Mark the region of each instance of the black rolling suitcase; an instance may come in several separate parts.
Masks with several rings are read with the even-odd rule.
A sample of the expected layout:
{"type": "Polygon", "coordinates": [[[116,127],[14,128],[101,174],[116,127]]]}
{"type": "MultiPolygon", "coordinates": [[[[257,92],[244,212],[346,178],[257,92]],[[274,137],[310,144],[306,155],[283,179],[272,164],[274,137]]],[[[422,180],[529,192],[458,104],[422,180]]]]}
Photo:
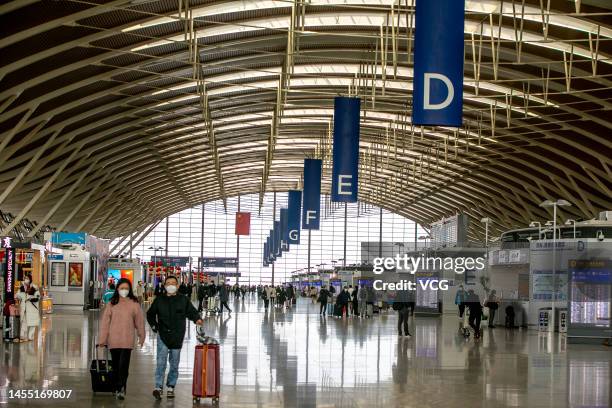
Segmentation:
{"type": "Polygon", "coordinates": [[[94,357],[91,363],[90,367],[92,390],[94,393],[101,392],[114,392],[112,361],[108,359],[108,348],[105,346],[105,359],[99,359],[97,351],[98,347],[94,345],[94,357]]]}
{"type": "Polygon", "coordinates": [[[335,305],[334,303],[334,316],[338,317],[342,317],[342,310],[343,306],[336,303],[335,305]]]}

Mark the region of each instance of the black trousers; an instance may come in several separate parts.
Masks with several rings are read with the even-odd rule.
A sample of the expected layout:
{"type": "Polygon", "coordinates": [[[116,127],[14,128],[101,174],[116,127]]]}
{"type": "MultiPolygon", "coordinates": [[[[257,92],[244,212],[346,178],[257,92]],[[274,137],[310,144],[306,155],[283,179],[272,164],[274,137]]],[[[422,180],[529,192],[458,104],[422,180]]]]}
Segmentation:
{"type": "Polygon", "coordinates": [[[264,305],[265,309],[268,309],[269,305],[269,298],[265,297],[267,298],[264,298],[264,305]]]}
{"type": "Polygon", "coordinates": [[[476,333],[480,333],[480,325],[481,321],[482,313],[481,311],[474,311],[470,310],[469,323],[470,327],[472,327],[476,333]]]}
{"type": "Polygon", "coordinates": [[[222,313],[224,306],[230,313],[231,311],[231,310],[228,305],[226,300],[221,302],[220,310],[222,313]]]}
{"type": "Polygon", "coordinates": [[[352,301],[353,309],[353,314],[357,316],[359,315],[359,304],[357,299],[356,299],[352,301]]]}
{"type": "Polygon", "coordinates": [[[493,327],[494,325],[494,319],[496,312],[497,309],[489,308],[489,321],[488,323],[489,327],[493,327]]]}
{"type": "Polygon", "coordinates": [[[199,298],[198,301],[198,310],[200,313],[203,309],[203,306],[204,298],[199,298]]]}
{"type": "Polygon", "coordinates": [[[327,310],[327,301],[321,301],[320,304],[320,314],[325,314],[327,310]]]}
{"type": "Polygon", "coordinates": [[[398,333],[401,337],[402,333],[402,328],[403,326],[404,333],[405,335],[409,335],[408,322],[410,314],[410,310],[408,307],[404,307],[398,311],[398,333]]]}
{"type": "Polygon", "coordinates": [[[116,349],[110,349],[112,360],[113,373],[115,388],[116,391],[126,390],[127,382],[129,371],[130,362],[131,354],[131,349],[116,349]]]}
{"type": "Polygon", "coordinates": [[[459,311],[459,317],[462,318],[464,314],[465,310],[465,304],[462,303],[458,305],[459,311]]]}

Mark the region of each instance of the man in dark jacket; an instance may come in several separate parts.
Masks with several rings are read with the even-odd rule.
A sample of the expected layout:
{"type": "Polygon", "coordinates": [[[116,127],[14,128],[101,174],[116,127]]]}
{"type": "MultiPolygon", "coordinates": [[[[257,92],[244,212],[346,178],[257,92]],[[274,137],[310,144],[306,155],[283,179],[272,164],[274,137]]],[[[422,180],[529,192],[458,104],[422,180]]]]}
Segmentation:
{"type": "Polygon", "coordinates": [[[221,303],[220,310],[220,314],[221,312],[222,314],[224,306],[228,311],[230,314],[232,311],[229,307],[227,303],[229,298],[229,292],[228,288],[226,284],[221,284],[219,290],[219,299],[221,303]]]}
{"type": "Polygon", "coordinates": [[[404,336],[409,338],[412,336],[409,332],[408,321],[410,314],[410,303],[409,299],[410,295],[408,290],[398,290],[396,293],[396,297],[393,305],[393,309],[398,311],[398,336],[402,338],[402,329],[403,327],[404,336]]]}
{"type": "Polygon", "coordinates": [[[327,304],[329,299],[331,296],[331,294],[324,284],[321,289],[319,293],[320,310],[320,314],[325,316],[327,308],[327,304]]]}
{"type": "Polygon", "coordinates": [[[342,317],[344,313],[345,310],[348,318],[349,316],[349,310],[348,305],[350,301],[350,295],[347,287],[343,287],[345,288],[341,291],[336,300],[337,307],[339,308],[340,317],[342,317]]]}
{"type": "Polygon", "coordinates": [[[474,338],[479,339],[481,335],[480,325],[481,321],[482,313],[482,305],[479,297],[471,288],[468,292],[467,297],[465,303],[469,311],[469,324],[474,331],[474,338]]]}
{"type": "Polygon", "coordinates": [[[206,297],[207,297],[207,293],[208,291],[205,285],[201,284],[199,285],[198,286],[197,294],[198,302],[198,310],[200,313],[203,309],[203,303],[206,297]]]}
{"type": "Polygon", "coordinates": [[[170,366],[166,382],[167,388],[167,398],[174,398],[174,390],[178,377],[178,369],[181,350],[186,329],[186,319],[192,320],[198,325],[204,324],[198,312],[186,296],[178,294],[178,279],[173,276],[167,276],[164,284],[166,293],[156,297],[147,313],[147,320],[153,331],[158,334],[157,339],[157,355],[155,379],[156,387],[153,392],[154,397],[158,400],[162,398],[165,372],[168,359],[170,366]]]}

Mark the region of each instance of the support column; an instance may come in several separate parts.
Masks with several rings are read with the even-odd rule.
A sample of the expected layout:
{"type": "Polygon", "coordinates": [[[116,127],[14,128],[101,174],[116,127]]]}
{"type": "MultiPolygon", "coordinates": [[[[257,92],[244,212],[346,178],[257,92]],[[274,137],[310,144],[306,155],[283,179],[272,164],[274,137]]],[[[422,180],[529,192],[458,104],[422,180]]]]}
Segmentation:
{"type": "Polygon", "coordinates": [[[200,236],[201,240],[200,251],[200,257],[198,261],[198,280],[197,284],[199,288],[200,282],[200,273],[203,273],[203,268],[204,246],[204,238],[205,216],[205,203],[203,203],[202,206],[201,228],[201,232],[200,236]]]}
{"type": "Polygon", "coordinates": [[[418,227],[418,226],[415,220],[414,225],[414,250],[417,251],[418,227]]]}
{"type": "MultiPolygon", "coordinates": [[[[236,284],[239,285],[239,277],[238,275],[240,268],[239,269],[240,263],[239,255],[240,251],[240,235],[236,235],[237,242],[236,255],[237,260],[236,269],[237,274],[236,277],[236,284]]],[[[240,196],[238,196],[237,211],[240,212],[241,210],[241,203],[240,196]]]]}
{"type": "Polygon", "coordinates": [[[380,207],[379,226],[379,258],[382,258],[383,242],[382,244],[383,232],[383,211],[382,207],[380,207]]]}
{"type": "Polygon", "coordinates": [[[347,218],[348,204],[349,203],[345,202],[344,207],[344,237],[343,258],[343,268],[347,267],[346,266],[347,260],[347,218]]]}
{"type": "MultiPolygon", "coordinates": [[[[276,191],[274,191],[273,194],[273,224],[274,226],[274,222],[276,213],[276,191]]],[[[275,262],[276,261],[272,262],[272,273],[271,284],[274,285],[275,277],[275,262]]]]}
{"type": "Polygon", "coordinates": [[[165,241],[165,256],[168,257],[168,252],[169,234],[169,217],[166,217],[166,222],[165,241]]]}

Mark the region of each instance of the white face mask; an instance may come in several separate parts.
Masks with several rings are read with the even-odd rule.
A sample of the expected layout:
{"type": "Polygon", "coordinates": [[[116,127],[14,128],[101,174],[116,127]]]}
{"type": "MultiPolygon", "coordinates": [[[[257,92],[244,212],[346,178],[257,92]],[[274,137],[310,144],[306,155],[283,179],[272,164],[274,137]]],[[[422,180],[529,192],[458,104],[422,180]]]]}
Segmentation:
{"type": "Polygon", "coordinates": [[[24,282],[27,286],[28,285],[30,284],[30,280],[29,279],[25,279],[24,282]]]}
{"type": "Polygon", "coordinates": [[[126,298],[129,294],[129,290],[127,289],[122,289],[118,291],[119,295],[124,298],[126,298]]]}
{"type": "Polygon", "coordinates": [[[173,285],[171,285],[166,287],[166,291],[170,294],[172,294],[176,293],[177,289],[177,287],[173,285]]]}

